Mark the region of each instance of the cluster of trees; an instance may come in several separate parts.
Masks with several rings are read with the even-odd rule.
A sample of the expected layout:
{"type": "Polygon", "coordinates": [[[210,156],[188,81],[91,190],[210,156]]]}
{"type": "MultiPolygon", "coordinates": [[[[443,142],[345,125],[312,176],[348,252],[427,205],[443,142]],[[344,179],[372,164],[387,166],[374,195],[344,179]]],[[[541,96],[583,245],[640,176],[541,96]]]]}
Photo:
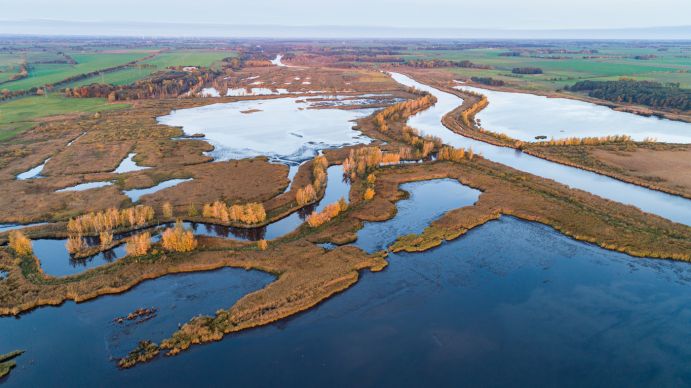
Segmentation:
{"type": "Polygon", "coordinates": [[[474,82],[486,85],[495,86],[504,86],[505,84],[506,83],[502,80],[495,79],[491,77],[476,77],[474,76],[470,78],[474,82]]]}
{"type": "MultiPolygon", "coordinates": [[[[580,138],[574,137],[559,139],[552,139],[548,141],[535,142],[534,145],[555,146],[582,145],[596,145],[616,143],[628,143],[633,141],[631,137],[627,135],[609,135],[611,136],[593,137],[588,137],[580,138]]],[[[655,140],[651,138],[646,138],[644,142],[654,142],[655,140]]]]}
{"type": "Polygon", "coordinates": [[[417,68],[442,68],[451,67],[464,68],[485,69],[489,69],[493,68],[489,65],[483,64],[477,64],[467,60],[458,61],[438,59],[432,59],[428,60],[422,59],[416,59],[412,60],[405,61],[405,65],[417,68]]]}
{"type": "Polygon", "coordinates": [[[30,239],[20,230],[14,230],[9,233],[9,241],[8,245],[16,254],[21,256],[30,255],[34,252],[33,251],[30,239]]]}
{"type": "Polygon", "coordinates": [[[325,187],[326,181],[326,171],[329,164],[327,159],[324,155],[320,155],[314,158],[312,166],[313,187],[316,191],[320,191],[325,187]]]}
{"type": "Polygon", "coordinates": [[[638,81],[630,79],[622,79],[613,81],[580,81],[565,89],[580,92],[587,92],[588,96],[619,103],[631,103],[644,105],[656,108],[667,108],[683,110],[687,110],[691,109],[691,90],[680,88],[678,83],[669,83],[663,84],[658,82],[648,81],[638,81]]]}
{"type": "Polygon", "coordinates": [[[517,74],[542,74],[543,72],[542,68],[536,67],[517,67],[512,69],[512,73],[517,74]]]}
{"type": "Polygon", "coordinates": [[[151,236],[149,232],[145,232],[129,237],[126,246],[126,251],[129,256],[141,256],[147,254],[150,249],[151,245],[151,236]]]}
{"type": "Polygon", "coordinates": [[[657,58],[657,55],[652,54],[648,54],[646,55],[637,55],[633,56],[633,59],[640,60],[648,60],[657,58]]]}
{"type": "Polygon", "coordinates": [[[479,99],[468,108],[464,110],[460,113],[460,118],[465,125],[471,127],[473,126],[473,121],[474,117],[478,112],[486,107],[489,103],[487,97],[481,94],[468,91],[464,91],[464,93],[471,94],[480,97],[479,99]]]}
{"type": "Polygon", "coordinates": [[[188,94],[192,94],[203,87],[206,83],[212,81],[222,73],[210,70],[198,70],[196,71],[173,71],[159,72],[143,80],[137,81],[130,85],[115,86],[107,84],[92,84],[87,86],[77,87],[72,89],[67,88],[63,91],[67,97],[99,97],[106,98],[110,101],[136,100],[152,98],[173,98],[188,94]]]}
{"type": "Polygon", "coordinates": [[[188,252],[196,249],[198,243],[196,238],[191,230],[187,230],[185,229],[181,220],[177,220],[173,228],[167,228],[162,234],[162,245],[164,249],[174,252],[188,252]]]}
{"type": "Polygon", "coordinates": [[[8,83],[14,81],[28,77],[29,73],[28,74],[28,69],[26,64],[22,64],[19,68],[19,71],[11,76],[6,80],[2,82],[0,82],[0,84],[8,83]]]}
{"type": "Polygon", "coordinates": [[[318,227],[331,220],[347,209],[348,205],[344,198],[340,198],[339,201],[328,205],[320,212],[314,212],[308,216],[306,220],[309,226],[313,228],[318,227]]]}
{"type": "Polygon", "coordinates": [[[463,148],[457,148],[449,146],[443,146],[439,151],[437,155],[437,160],[445,160],[449,161],[458,162],[465,160],[472,161],[474,157],[474,153],[471,147],[467,150],[463,148]]]}
{"type": "Polygon", "coordinates": [[[382,164],[396,164],[400,162],[400,154],[396,153],[385,153],[381,151],[381,149],[375,146],[376,147],[364,147],[351,150],[348,158],[344,159],[343,166],[344,174],[348,175],[352,178],[359,177],[364,178],[372,171],[382,164]]]}
{"type": "Polygon", "coordinates": [[[154,218],[155,212],[151,206],[139,205],[134,207],[119,210],[114,208],[110,208],[100,212],[92,212],[69,220],[67,226],[68,232],[80,235],[87,233],[98,233],[115,229],[122,227],[140,227],[147,224],[154,218]]]}
{"type": "MultiPolygon", "coordinates": [[[[414,100],[404,101],[386,108],[379,112],[374,117],[375,128],[381,132],[389,132],[388,121],[401,120],[405,120],[414,114],[431,106],[436,103],[436,99],[433,95],[411,88],[409,92],[422,96],[414,100]]],[[[403,126],[400,136],[402,141],[410,145],[411,147],[402,148],[398,154],[391,154],[387,156],[391,162],[387,163],[393,163],[393,158],[399,158],[394,163],[398,163],[400,159],[411,160],[415,160],[427,157],[434,149],[442,144],[441,139],[431,136],[420,137],[419,132],[415,129],[408,126],[403,126]]],[[[355,174],[363,176],[359,171],[355,174]]]]}
{"type": "Polygon", "coordinates": [[[417,113],[428,108],[436,103],[436,97],[426,92],[420,91],[414,88],[410,88],[409,93],[421,96],[413,100],[409,100],[398,103],[388,107],[382,110],[375,115],[374,120],[375,125],[380,132],[387,132],[388,130],[387,120],[404,120],[417,113]]]}
{"type": "Polygon", "coordinates": [[[363,199],[366,201],[373,199],[376,193],[375,190],[374,185],[376,181],[376,177],[373,173],[368,175],[366,181],[367,187],[364,193],[363,194],[363,199]]]}
{"type": "Polygon", "coordinates": [[[262,203],[248,203],[243,205],[235,204],[229,207],[225,202],[217,201],[210,204],[204,204],[202,212],[203,217],[217,219],[225,223],[232,222],[240,222],[249,225],[261,223],[266,220],[266,212],[262,203]]]}

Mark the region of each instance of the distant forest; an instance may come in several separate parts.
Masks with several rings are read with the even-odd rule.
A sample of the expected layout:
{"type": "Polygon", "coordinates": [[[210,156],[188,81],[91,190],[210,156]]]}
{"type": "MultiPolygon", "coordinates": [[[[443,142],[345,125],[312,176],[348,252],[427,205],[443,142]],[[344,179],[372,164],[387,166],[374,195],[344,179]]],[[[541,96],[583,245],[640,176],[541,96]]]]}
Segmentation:
{"type": "Polygon", "coordinates": [[[638,81],[627,79],[612,81],[580,81],[570,87],[566,87],[567,90],[579,92],[587,92],[590,97],[597,98],[619,103],[631,103],[644,105],[656,108],[666,108],[677,109],[685,111],[691,109],[691,90],[679,88],[679,84],[671,83],[662,84],[662,83],[650,81],[638,81]]]}

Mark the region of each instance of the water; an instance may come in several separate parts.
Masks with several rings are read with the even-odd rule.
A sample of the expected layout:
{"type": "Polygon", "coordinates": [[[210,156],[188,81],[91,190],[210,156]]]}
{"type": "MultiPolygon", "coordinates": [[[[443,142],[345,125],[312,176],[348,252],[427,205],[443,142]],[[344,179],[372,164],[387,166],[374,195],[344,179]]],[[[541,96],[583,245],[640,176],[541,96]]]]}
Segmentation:
{"type": "Polygon", "coordinates": [[[468,138],[454,133],[441,124],[441,118],[447,113],[462,104],[462,99],[456,96],[417,82],[407,76],[397,73],[391,73],[394,80],[407,86],[412,86],[431,93],[437,97],[437,103],[432,107],[410,118],[408,124],[424,133],[440,137],[447,144],[457,147],[471,148],[486,158],[532,174],[551,179],[574,188],[580,189],[611,200],[635,206],[647,212],[655,214],[686,225],[691,225],[691,200],[630,184],[605,176],[552,162],[525,154],[512,148],[500,147],[468,138]]]}
{"type": "Polygon", "coordinates": [[[185,223],[186,226],[191,227],[193,231],[197,234],[219,237],[229,237],[246,241],[271,240],[281,237],[293,231],[303,223],[308,215],[315,211],[322,211],[326,205],[336,202],[341,198],[348,200],[348,196],[350,188],[350,183],[343,176],[343,169],[341,165],[335,165],[327,168],[327,186],[322,200],[317,203],[294,212],[287,216],[264,227],[254,228],[240,228],[218,225],[198,223],[185,223]]]}
{"type": "Polygon", "coordinates": [[[535,136],[545,136],[556,139],[568,137],[595,137],[624,134],[629,135],[636,141],[643,141],[646,137],[669,143],[691,143],[691,124],[683,122],[643,116],[617,111],[607,107],[577,100],[562,98],[551,98],[524,93],[512,93],[467,86],[456,86],[460,90],[468,90],[486,95],[491,103],[476,115],[483,127],[492,131],[506,134],[513,138],[525,141],[535,141],[535,136]]]}
{"type": "MultiPolygon", "coordinates": [[[[125,246],[124,244],[109,250],[87,258],[77,259],[71,257],[66,248],[66,239],[41,239],[31,241],[35,256],[40,259],[41,267],[46,274],[57,277],[77,274],[89,269],[96,268],[100,266],[114,261],[126,255],[125,246]]],[[[97,243],[98,238],[94,238],[94,243],[97,243]]]]}
{"type": "MultiPolygon", "coordinates": [[[[505,216],[474,229],[462,237],[427,252],[411,254],[389,254],[390,265],[380,273],[364,272],[356,285],[306,312],[267,326],[234,334],[207,346],[195,346],[179,355],[120,371],[109,357],[121,357],[141,339],[161,340],[194,315],[228,307],[243,294],[266,285],[272,278],[265,274],[234,269],[203,273],[170,276],[146,282],[123,295],[102,297],[91,302],[43,308],[17,318],[0,318],[0,333],[13,333],[0,339],[2,349],[27,349],[5,384],[9,386],[48,386],[63,380],[79,386],[226,385],[230,374],[234,385],[245,386],[340,386],[555,386],[680,386],[691,381],[688,365],[691,347],[686,339],[691,308],[691,266],[685,263],[635,258],[567,238],[549,227],[505,216]],[[111,321],[140,307],[159,307],[158,317],[138,325],[117,325],[111,321]]],[[[411,205],[399,201],[402,208],[395,219],[370,225],[397,224],[396,232],[418,231],[405,225],[427,215],[473,202],[476,194],[431,196],[447,192],[433,185],[464,186],[447,180],[408,184],[411,205]]],[[[372,244],[385,247],[391,240],[391,235],[377,234],[372,244]]]]}
{"type": "MultiPolygon", "coordinates": [[[[17,175],[16,178],[19,180],[23,180],[41,178],[44,176],[40,175],[46,164],[51,158],[45,159],[41,164],[26,171],[17,175]]],[[[66,144],[66,147],[70,147],[75,142],[86,134],[86,132],[84,132],[66,144]]]]}
{"type": "Polygon", "coordinates": [[[284,88],[273,90],[269,88],[250,88],[249,91],[243,87],[241,88],[229,88],[226,93],[226,96],[249,96],[270,95],[274,95],[289,94],[290,92],[284,88]]]}
{"type": "Polygon", "coordinates": [[[46,158],[43,163],[24,172],[17,175],[16,178],[19,180],[25,180],[39,178],[41,177],[41,173],[46,164],[50,159],[51,158],[46,158]]]}
{"type": "Polygon", "coordinates": [[[58,192],[81,191],[98,188],[109,186],[111,186],[113,183],[109,181],[100,181],[96,182],[92,182],[84,183],[57,190],[55,191],[58,192]]]}
{"type": "Polygon", "coordinates": [[[363,228],[358,231],[358,239],[354,245],[370,253],[380,250],[384,250],[400,236],[421,233],[430,222],[436,220],[447,211],[475,204],[481,192],[460,184],[457,180],[449,179],[439,179],[426,181],[407,183],[400,186],[401,189],[410,193],[410,197],[396,203],[398,212],[393,219],[382,222],[367,222],[363,228]]]}
{"type": "Polygon", "coordinates": [[[246,100],[178,110],[158,118],[159,122],[166,125],[181,127],[186,134],[202,133],[209,142],[215,146],[215,150],[211,153],[215,160],[239,159],[263,155],[270,158],[299,162],[313,158],[319,150],[346,145],[370,143],[371,140],[352,128],[352,121],[372,112],[368,109],[345,110],[341,109],[309,109],[311,104],[303,99],[291,97],[260,100],[246,100]]]}
{"type": "Polygon", "coordinates": [[[151,167],[139,166],[133,159],[136,153],[130,153],[120,164],[113,172],[118,174],[123,173],[138,171],[148,169],[151,167]]]}
{"type": "MultiPolygon", "coordinates": [[[[60,385],[87,386],[118,385],[122,378],[129,379],[126,374],[119,371],[111,358],[121,357],[134,348],[139,340],[148,339],[161,340],[177,329],[178,325],[199,314],[211,314],[218,309],[229,307],[243,295],[263,287],[274,278],[262,272],[227,268],[216,271],[168,276],[143,283],[123,295],[104,296],[89,302],[78,304],[68,302],[58,308],[53,307],[41,308],[18,318],[0,318],[0,333],[11,333],[0,338],[2,349],[26,349],[27,353],[17,359],[18,365],[4,382],[10,386],[51,386],[60,385]],[[112,321],[117,317],[124,316],[137,309],[150,307],[159,308],[156,317],[140,324],[117,324],[112,321]]],[[[139,384],[134,374],[130,374],[133,384],[139,384]]]]}
{"type": "Polygon", "coordinates": [[[218,90],[212,87],[208,88],[203,88],[200,93],[200,96],[203,97],[220,97],[220,94],[218,90]]]}
{"type": "Polygon", "coordinates": [[[191,181],[192,177],[188,179],[172,179],[164,181],[154,186],[148,188],[127,190],[122,192],[129,197],[133,202],[137,202],[141,197],[145,195],[152,194],[161,190],[172,187],[184,182],[191,181]]]}
{"type": "Polygon", "coordinates": [[[270,61],[273,64],[280,67],[287,67],[287,65],[283,63],[282,62],[281,60],[283,56],[284,55],[278,54],[274,59],[270,61]]]}
{"type": "Polygon", "coordinates": [[[12,230],[22,229],[34,226],[43,225],[47,223],[40,222],[42,223],[21,224],[0,224],[0,233],[5,232],[12,230]]]}

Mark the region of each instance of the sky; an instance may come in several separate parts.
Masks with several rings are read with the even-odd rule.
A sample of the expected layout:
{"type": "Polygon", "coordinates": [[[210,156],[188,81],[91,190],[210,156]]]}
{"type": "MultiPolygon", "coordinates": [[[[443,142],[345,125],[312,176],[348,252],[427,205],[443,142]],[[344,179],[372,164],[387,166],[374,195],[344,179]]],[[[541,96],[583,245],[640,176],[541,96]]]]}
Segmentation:
{"type": "MultiPolygon", "coordinates": [[[[0,15],[0,33],[16,33],[22,29],[21,22],[42,19],[66,21],[115,23],[130,22],[216,24],[237,25],[327,26],[348,26],[475,29],[572,29],[631,28],[691,25],[691,0],[441,0],[183,0],[22,0],[6,2],[0,15]]],[[[93,25],[82,25],[85,30],[94,29],[93,25]]],[[[25,29],[30,30],[30,22],[25,29]]]]}

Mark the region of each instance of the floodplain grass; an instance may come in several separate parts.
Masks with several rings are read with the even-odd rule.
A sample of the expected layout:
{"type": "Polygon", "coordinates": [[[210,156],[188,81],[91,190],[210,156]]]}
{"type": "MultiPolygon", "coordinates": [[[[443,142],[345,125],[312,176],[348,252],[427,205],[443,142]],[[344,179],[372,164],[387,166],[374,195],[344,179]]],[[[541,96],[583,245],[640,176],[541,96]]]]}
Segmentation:
{"type": "Polygon", "coordinates": [[[589,54],[594,56],[600,56],[604,58],[582,58],[588,54],[555,54],[569,59],[557,59],[537,58],[526,56],[503,56],[499,54],[514,50],[510,48],[486,48],[462,50],[409,50],[402,56],[406,59],[442,59],[458,61],[467,60],[480,64],[493,66],[492,70],[465,68],[452,68],[453,72],[463,77],[480,76],[488,76],[508,82],[513,86],[530,90],[554,91],[582,80],[598,80],[617,79],[621,77],[662,82],[675,82],[685,89],[691,87],[691,60],[686,53],[678,48],[660,52],[652,48],[632,48],[595,45],[591,47],[585,46],[563,47],[564,49],[577,50],[588,48],[598,49],[598,53],[589,54]],[[545,74],[516,76],[510,74],[513,67],[540,67],[545,74]],[[646,60],[633,59],[634,55],[655,55],[656,57],[646,60]]]}
{"type": "Polygon", "coordinates": [[[195,51],[179,51],[163,52],[148,60],[143,61],[139,64],[128,68],[95,76],[66,85],[68,87],[83,86],[98,83],[109,84],[118,86],[123,85],[127,85],[144,78],[158,71],[164,70],[168,67],[177,66],[194,66],[213,67],[219,64],[223,58],[237,56],[237,53],[233,51],[195,51]]]}
{"type": "Polygon", "coordinates": [[[106,110],[121,109],[129,106],[129,104],[108,104],[105,99],[99,98],[67,98],[57,94],[50,94],[43,96],[34,96],[16,99],[0,104],[0,141],[5,141],[28,129],[37,125],[36,119],[56,115],[82,113],[93,113],[106,110]]]}
{"type": "Polygon", "coordinates": [[[75,65],[63,63],[53,64],[29,64],[29,76],[23,79],[7,83],[0,85],[0,89],[6,89],[12,91],[30,89],[34,87],[41,87],[47,84],[53,84],[70,77],[103,69],[120,65],[146,57],[146,53],[138,52],[133,53],[67,53],[78,63],[75,65]]]}

